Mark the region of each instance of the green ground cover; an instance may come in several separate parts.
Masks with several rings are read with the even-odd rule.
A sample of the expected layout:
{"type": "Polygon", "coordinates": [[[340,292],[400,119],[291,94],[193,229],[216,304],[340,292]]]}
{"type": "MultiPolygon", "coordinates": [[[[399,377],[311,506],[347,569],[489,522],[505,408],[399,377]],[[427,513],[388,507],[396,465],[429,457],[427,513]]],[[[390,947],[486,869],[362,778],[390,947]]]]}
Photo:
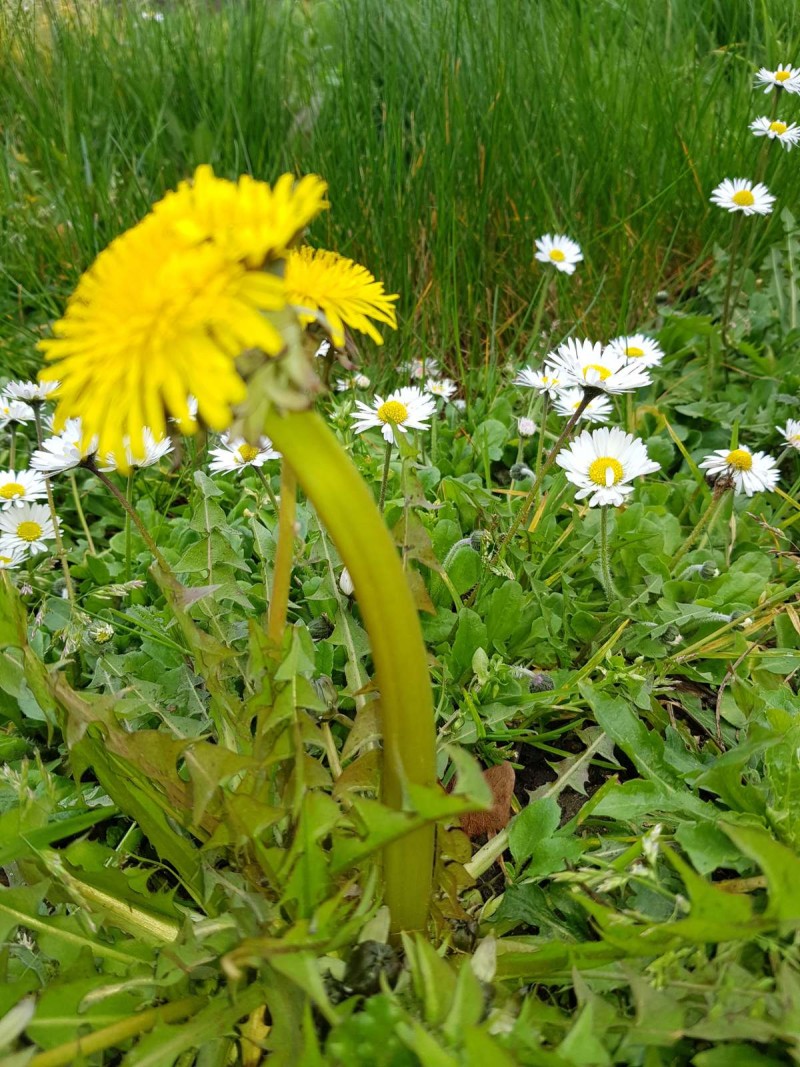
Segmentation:
{"type": "MultiPolygon", "coordinates": [[[[233,3],[153,9],[6,3],[0,15],[1,385],[38,372],[37,348],[93,257],[202,162],[224,177],[319,173],[329,182],[331,207],[311,224],[307,240],[365,263],[398,299],[398,331],[382,327],[383,347],[356,333],[344,358],[313,361],[329,390],[316,405],[381,506],[419,611],[437,723],[436,786],[404,785],[403,815],[379,803],[382,724],[367,603],[380,606],[387,633],[402,607],[380,585],[352,594],[327,517],[301,492],[292,528],[287,463],[213,470],[217,435],[177,436],[169,452],[129,476],[78,465],[50,479],[64,547],[11,559],[0,587],[0,1064],[45,1067],[68,1063],[151,1065],[304,1064],[771,1067],[800,1061],[800,766],[798,503],[798,393],[798,150],[752,136],[755,117],[799,119],[800,94],[754,89],[755,70],[800,59],[800,14],[787,4],[599,2],[233,3]],[[591,507],[553,459],[568,421],[548,398],[513,381],[568,338],[602,340],[643,330],[664,353],[644,386],[609,398],[608,423],[639,438],[653,467],[620,507],[591,507]],[[419,884],[416,868],[379,875],[379,855],[402,833],[437,823],[437,849],[428,928],[394,937],[382,898],[419,884]],[[386,445],[378,427],[355,432],[356,408],[411,382],[416,359],[455,383],[452,397],[428,399],[425,426],[386,445]],[[764,181],[777,202],[769,215],[728,214],[708,199],[726,176],[764,181]],[[772,469],[756,458],[715,477],[699,466],[712,451],[739,457],[749,449],[773,457],[781,477],[773,491],[737,492],[732,474],[772,469]],[[584,255],[572,276],[534,259],[535,237],[567,232],[584,255]],[[285,620],[275,608],[281,577],[291,574],[285,620]]],[[[2,418],[0,452],[0,558],[16,508],[1,491],[34,461],[38,427],[2,418]]],[[[310,357],[322,334],[305,335],[310,357]]]]}

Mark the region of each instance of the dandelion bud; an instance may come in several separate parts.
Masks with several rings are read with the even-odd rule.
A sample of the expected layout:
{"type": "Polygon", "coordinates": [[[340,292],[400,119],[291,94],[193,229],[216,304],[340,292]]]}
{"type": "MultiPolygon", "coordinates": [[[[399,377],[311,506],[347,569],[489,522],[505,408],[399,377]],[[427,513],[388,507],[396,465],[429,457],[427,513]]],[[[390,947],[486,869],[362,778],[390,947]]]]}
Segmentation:
{"type": "Polygon", "coordinates": [[[555,689],[555,684],[550,676],[542,672],[534,672],[531,676],[529,682],[529,689],[530,693],[551,691],[555,689]]]}
{"type": "Polygon", "coordinates": [[[311,619],[308,625],[308,631],[312,638],[315,642],[326,639],[331,635],[334,629],[334,625],[324,612],[321,616],[311,619]]]}
{"type": "Polygon", "coordinates": [[[534,477],[533,471],[524,464],[516,463],[510,469],[510,476],[513,481],[523,481],[534,477]]]}
{"type": "Polygon", "coordinates": [[[354,589],[353,581],[347,568],[343,568],[339,580],[339,589],[345,596],[349,597],[353,595],[354,589]]]}
{"type": "Polygon", "coordinates": [[[712,580],[718,577],[720,572],[718,568],[713,561],[709,560],[702,564],[699,574],[702,579],[707,581],[712,580]]]}
{"type": "Polygon", "coordinates": [[[674,646],[680,644],[683,640],[682,635],[676,626],[672,625],[669,625],[663,635],[663,641],[665,645],[674,646]]]}
{"type": "Polygon", "coordinates": [[[487,531],[484,531],[479,529],[472,532],[469,538],[470,547],[475,551],[480,551],[481,545],[484,540],[488,535],[487,531]]]}
{"type": "Polygon", "coordinates": [[[536,424],[531,418],[521,417],[518,420],[518,432],[520,437],[530,437],[534,435],[536,431],[536,424]]]}

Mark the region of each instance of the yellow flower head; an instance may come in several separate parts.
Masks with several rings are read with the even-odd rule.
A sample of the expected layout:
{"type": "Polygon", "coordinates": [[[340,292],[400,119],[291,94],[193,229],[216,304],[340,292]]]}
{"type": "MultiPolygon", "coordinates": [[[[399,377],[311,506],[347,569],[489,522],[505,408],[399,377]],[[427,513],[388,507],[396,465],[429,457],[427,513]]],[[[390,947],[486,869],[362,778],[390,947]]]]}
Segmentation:
{"type": "Polygon", "coordinates": [[[298,310],[301,322],[308,325],[316,316],[301,310],[322,311],[331,329],[333,343],[338,347],[344,345],[344,331],[345,325],[367,334],[379,345],[383,339],[370,319],[374,319],[397,329],[395,305],[398,296],[385,294],[383,285],[364,267],[331,251],[317,250],[305,246],[289,252],[286,262],[285,279],[287,302],[298,310]]]}
{"type": "Polygon", "coordinates": [[[144,457],[142,430],[147,425],[157,439],[165,434],[167,413],[174,415],[188,433],[196,427],[186,407],[189,394],[196,396],[200,417],[211,429],[224,430],[231,424],[231,407],[245,400],[246,385],[237,372],[235,360],[247,348],[257,348],[275,356],[285,345],[279,332],[261,312],[285,307],[282,281],[274,274],[249,270],[210,241],[192,247],[177,238],[160,216],[150,215],[111,243],[81,278],[62,319],[53,326],[54,337],[39,344],[51,366],[41,373],[42,380],[59,380],[57,424],[69,417],[81,417],[85,440],[98,436],[97,452],[126,456],[123,440],[128,435],[133,459],[144,457]]]}
{"type": "Polygon", "coordinates": [[[244,261],[249,268],[261,268],[269,259],[282,258],[297,236],[319,212],[329,206],[325,197],[328,185],[317,175],[308,175],[296,181],[292,174],[283,174],[273,186],[244,175],[236,183],[215,177],[210,166],[203,165],[197,168],[193,180],[181,182],[176,191],[168,193],[153,209],[154,215],[173,228],[175,234],[190,244],[200,244],[210,240],[230,259],[244,261]]]}

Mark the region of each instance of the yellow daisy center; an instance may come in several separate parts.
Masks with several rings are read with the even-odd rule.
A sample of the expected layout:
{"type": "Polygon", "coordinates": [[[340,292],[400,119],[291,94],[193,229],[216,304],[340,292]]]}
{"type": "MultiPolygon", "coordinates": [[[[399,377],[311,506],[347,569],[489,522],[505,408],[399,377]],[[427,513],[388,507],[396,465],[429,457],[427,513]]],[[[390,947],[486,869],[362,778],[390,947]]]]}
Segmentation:
{"type": "Polygon", "coordinates": [[[7,565],[13,562],[13,558],[5,555],[0,555],[0,565],[7,565]]]}
{"type": "Polygon", "coordinates": [[[616,485],[623,477],[623,468],[620,462],[616,458],[604,456],[596,459],[591,463],[588,469],[588,475],[591,481],[599,486],[606,487],[610,485],[616,485]],[[609,470],[612,474],[612,478],[609,482],[608,475],[609,470]]]}
{"type": "Polygon", "coordinates": [[[252,445],[245,443],[238,448],[239,455],[244,463],[251,463],[259,456],[259,449],[252,445]]]}
{"type": "Polygon", "coordinates": [[[770,123],[769,130],[774,133],[781,135],[785,134],[788,128],[787,124],[777,120],[770,123]]]}
{"type": "Polygon", "coordinates": [[[791,71],[787,70],[780,70],[775,73],[775,80],[779,82],[783,82],[791,78],[791,71]]]}
{"type": "Polygon", "coordinates": [[[630,358],[636,358],[644,356],[645,353],[643,348],[636,346],[628,346],[625,351],[626,356],[630,358]]]}
{"type": "Polygon", "coordinates": [[[750,453],[742,449],[735,449],[727,454],[726,461],[729,465],[740,471],[749,471],[752,467],[752,457],[750,453]]]}
{"type": "Polygon", "coordinates": [[[17,497],[25,495],[25,489],[22,484],[15,482],[10,482],[0,486],[0,498],[7,500],[11,500],[17,497]]]}
{"type": "Polygon", "coordinates": [[[376,414],[378,418],[382,423],[395,425],[403,423],[407,420],[409,414],[407,408],[402,402],[395,400],[391,400],[383,403],[377,410],[376,414]]]}
{"type": "Polygon", "coordinates": [[[565,253],[560,249],[554,248],[549,253],[549,258],[553,261],[557,262],[561,262],[565,261],[565,253]]]}
{"type": "Polygon", "coordinates": [[[755,200],[753,194],[750,190],[742,189],[733,194],[732,198],[732,202],[738,206],[742,207],[754,205],[755,200]]]}
{"type": "Polygon", "coordinates": [[[18,526],[16,532],[19,539],[30,543],[36,541],[41,537],[43,531],[40,524],[31,520],[21,522],[18,526]]]}
{"type": "Polygon", "coordinates": [[[603,381],[610,377],[612,372],[607,368],[598,364],[588,364],[583,369],[583,374],[585,379],[588,379],[588,372],[594,370],[597,374],[602,382],[603,381]]]}

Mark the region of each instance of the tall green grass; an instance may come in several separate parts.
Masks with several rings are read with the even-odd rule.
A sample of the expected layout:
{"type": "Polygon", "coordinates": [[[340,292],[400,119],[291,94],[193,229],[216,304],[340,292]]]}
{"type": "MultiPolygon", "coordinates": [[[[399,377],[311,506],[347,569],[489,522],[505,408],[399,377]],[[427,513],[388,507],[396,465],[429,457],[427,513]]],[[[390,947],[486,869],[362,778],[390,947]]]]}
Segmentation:
{"type": "MultiPolygon", "coordinates": [[[[230,177],[245,170],[270,180],[284,169],[320,172],[330,181],[333,208],[312,237],[370,265],[401,297],[402,329],[387,342],[385,359],[423,353],[443,358],[454,372],[534,348],[531,310],[543,274],[533,259],[533,238],[547,230],[566,231],[583,245],[587,262],[572,280],[557,278],[562,333],[575,326],[600,338],[648,320],[660,288],[676,298],[702,278],[715,243],[727,244],[731,218],[707,203],[710,190],[725,176],[753,176],[760,147],[746,125],[772,103],[751,87],[757,66],[800,59],[800,8],[775,0],[746,5],[734,0],[538,0],[310,0],[306,3],[258,0],[164,7],[164,22],[144,20],[139,5],[81,3],[71,12],[38,2],[4,4],[0,20],[0,136],[0,215],[4,359],[11,370],[33,364],[33,343],[48,318],[58,312],[78,275],[113,236],[143,214],[154,199],[205,160],[230,177]]],[[[764,177],[787,207],[800,195],[799,158],[771,145],[764,177]]],[[[779,228],[778,212],[769,220],[746,220],[758,236],[753,255],[779,228]]],[[[799,118],[800,98],[787,97],[781,117],[799,118]]]]}

